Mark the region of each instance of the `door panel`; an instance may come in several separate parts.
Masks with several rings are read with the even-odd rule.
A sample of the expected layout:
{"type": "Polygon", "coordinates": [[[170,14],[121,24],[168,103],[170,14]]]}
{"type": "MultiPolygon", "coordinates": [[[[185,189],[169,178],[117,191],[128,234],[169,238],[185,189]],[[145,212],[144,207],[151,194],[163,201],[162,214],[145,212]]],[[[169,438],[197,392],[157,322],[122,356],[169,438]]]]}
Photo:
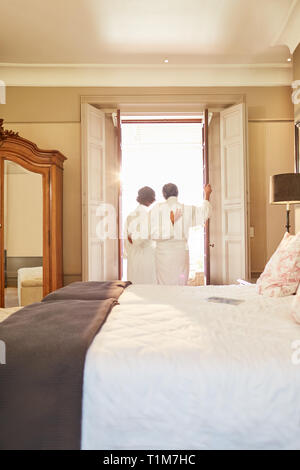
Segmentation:
{"type": "MultiPolygon", "coordinates": [[[[204,185],[209,183],[209,145],[208,147],[209,135],[208,123],[209,117],[207,108],[204,112],[204,120],[202,130],[203,130],[202,135],[203,160],[203,183],[204,185]]],[[[204,233],[204,266],[205,284],[209,286],[210,282],[210,220],[208,219],[205,224],[204,233]]]]}
{"type": "Polygon", "coordinates": [[[117,231],[118,193],[119,174],[117,140],[117,132],[114,126],[111,113],[107,114],[88,104],[82,104],[82,111],[82,240],[82,274],[83,280],[104,281],[118,278],[118,248],[117,231]]]}
{"type": "Polygon", "coordinates": [[[97,209],[104,200],[105,196],[105,114],[101,111],[88,104],[83,104],[82,107],[82,222],[82,277],[84,281],[98,281],[105,280],[106,276],[105,263],[105,244],[97,235],[96,229],[98,221],[97,214],[97,209]]]}
{"type": "Polygon", "coordinates": [[[211,199],[212,211],[212,215],[210,219],[210,266],[211,284],[217,285],[223,283],[222,262],[222,249],[223,245],[222,240],[222,222],[221,199],[221,172],[220,149],[220,117],[219,113],[214,113],[209,126],[209,144],[210,166],[210,181],[213,191],[211,199]]]}
{"type": "Polygon", "coordinates": [[[119,259],[118,228],[117,224],[118,220],[119,192],[120,176],[120,169],[118,157],[118,134],[111,115],[107,114],[105,117],[105,150],[106,160],[105,164],[106,170],[106,198],[105,200],[111,209],[111,218],[110,223],[112,231],[112,236],[105,241],[106,253],[106,280],[119,279],[119,259]]]}
{"type": "MultiPolygon", "coordinates": [[[[122,187],[121,180],[119,180],[118,191],[118,216],[117,220],[118,226],[118,276],[121,280],[123,276],[123,265],[122,261],[123,259],[123,231],[122,208],[122,187]]],[[[117,162],[119,170],[120,176],[122,171],[122,135],[121,118],[121,114],[119,108],[117,111],[117,162]]]]}
{"type": "Polygon", "coordinates": [[[245,104],[239,104],[231,107],[221,112],[220,117],[221,169],[221,202],[222,224],[222,260],[223,284],[234,283],[239,278],[248,279],[248,241],[247,202],[246,198],[247,190],[246,140],[245,117],[245,104]]]}

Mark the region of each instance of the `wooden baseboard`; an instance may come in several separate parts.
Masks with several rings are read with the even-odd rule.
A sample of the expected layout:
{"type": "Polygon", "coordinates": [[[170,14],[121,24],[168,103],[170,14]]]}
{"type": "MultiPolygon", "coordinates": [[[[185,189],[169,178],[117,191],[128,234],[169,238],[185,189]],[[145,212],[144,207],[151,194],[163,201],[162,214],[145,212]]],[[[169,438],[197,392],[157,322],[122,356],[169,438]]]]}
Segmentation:
{"type": "Polygon", "coordinates": [[[256,280],[260,277],[261,273],[262,272],[251,272],[251,278],[252,282],[256,282],[256,280]]]}
{"type": "Polygon", "coordinates": [[[79,274],[64,274],[63,279],[64,279],[63,283],[65,284],[63,285],[67,285],[73,282],[81,281],[82,280],[82,276],[81,273],[79,274]]]}

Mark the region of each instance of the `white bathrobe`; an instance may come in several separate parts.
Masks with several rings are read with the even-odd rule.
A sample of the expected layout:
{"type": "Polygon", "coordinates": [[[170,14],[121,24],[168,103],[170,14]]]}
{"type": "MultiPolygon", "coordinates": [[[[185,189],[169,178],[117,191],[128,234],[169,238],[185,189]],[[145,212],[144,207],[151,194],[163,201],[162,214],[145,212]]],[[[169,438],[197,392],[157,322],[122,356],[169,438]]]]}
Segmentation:
{"type": "Polygon", "coordinates": [[[210,214],[211,207],[209,201],[203,201],[202,206],[198,207],[185,205],[178,202],[177,197],[170,197],[163,203],[158,204],[154,206],[150,213],[151,229],[151,238],[156,241],[156,272],[158,284],[171,285],[186,285],[188,280],[189,272],[189,262],[188,239],[190,227],[204,225],[210,214]],[[182,210],[182,217],[177,220],[173,226],[170,219],[170,213],[172,210],[175,214],[176,209],[182,210]]]}
{"type": "Polygon", "coordinates": [[[155,261],[155,242],[150,239],[149,212],[145,206],[139,205],[134,211],[130,213],[126,220],[124,234],[124,241],[125,255],[127,255],[127,279],[136,284],[157,284],[155,261]],[[128,240],[128,236],[130,236],[132,240],[132,245],[128,240]]]}

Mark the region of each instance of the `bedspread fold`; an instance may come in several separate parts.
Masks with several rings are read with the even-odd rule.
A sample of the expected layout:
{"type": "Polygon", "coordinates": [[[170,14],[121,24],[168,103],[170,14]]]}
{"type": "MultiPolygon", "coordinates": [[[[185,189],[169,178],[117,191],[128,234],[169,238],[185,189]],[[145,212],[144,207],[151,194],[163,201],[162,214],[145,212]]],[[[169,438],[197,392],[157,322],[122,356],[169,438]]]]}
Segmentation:
{"type": "Polygon", "coordinates": [[[101,281],[75,282],[70,284],[49,294],[45,298],[44,296],[43,302],[49,301],[60,300],[66,300],[70,299],[77,300],[102,300],[110,298],[114,298],[118,299],[126,287],[127,287],[132,283],[129,281],[125,281],[116,280],[112,281],[107,281],[99,282],[101,281]]]}
{"type": "Polygon", "coordinates": [[[83,377],[86,353],[95,336],[102,326],[114,305],[118,303],[116,297],[103,300],[66,300],[36,303],[22,309],[0,324],[0,338],[6,344],[6,364],[0,366],[0,449],[38,450],[45,449],[80,449],[83,377]]]}

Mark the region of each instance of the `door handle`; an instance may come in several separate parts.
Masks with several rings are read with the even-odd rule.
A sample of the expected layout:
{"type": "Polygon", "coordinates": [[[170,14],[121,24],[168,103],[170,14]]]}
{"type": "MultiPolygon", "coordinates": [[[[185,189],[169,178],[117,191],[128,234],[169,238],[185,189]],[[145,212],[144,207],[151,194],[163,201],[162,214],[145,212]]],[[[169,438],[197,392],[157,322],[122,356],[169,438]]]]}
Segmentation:
{"type": "Polygon", "coordinates": [[[208,245],[211,247],[212,248],[216,245],[213,243],[208,245]]]}

